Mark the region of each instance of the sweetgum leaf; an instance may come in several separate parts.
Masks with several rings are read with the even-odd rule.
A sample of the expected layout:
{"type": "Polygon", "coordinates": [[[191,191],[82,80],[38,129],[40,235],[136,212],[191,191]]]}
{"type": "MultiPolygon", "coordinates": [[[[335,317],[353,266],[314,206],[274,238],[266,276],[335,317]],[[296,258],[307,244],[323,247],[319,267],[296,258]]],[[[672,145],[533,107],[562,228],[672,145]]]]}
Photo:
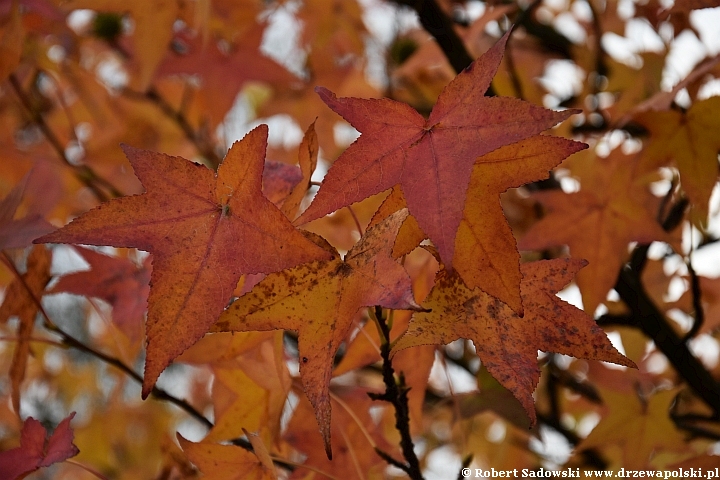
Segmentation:
{"type": "Polygon", "coordinates": [[[592,314],[616,282],[618,274],[628,256],[627,247],[631,241],[646,243],[656,240],[670,241],[668,236],[646,205],[657,204],[656,199],[649,191],[649,176],[639,169],[636,157],[624,155],[618,148],[606,158],[590,155],[585,158],[573,158],[584,164],[578,174],[581,190],[570,194],[559,191],[538,192],[535,196],[547,209],[547,215],[532,226],[519,243],[520,249],[531,249],[538,250],[567,243],[573,256],[585,258],[589,263],[588,267],[578,274],[577,282],[583,296],[583,306],[588,313],[592,314]]]}
{"type": "Polygon", "coordinates": [[[180,354],[204,335],[226,306],[241,275],[249,273],[269,273],[309,261],[331,258],[330,254],[307,240],[261,192],[261,179],[267,140],[267,126],[261,125],[233,145],[215,175],[211,170],[178,157],[124,147],[136,175],[147,190],[144,194],[112,200],[84,214],[60,230],[40,238],[36,242],[78,243],[137,248],[153,253],[153,258],[147,327],[147,353],[142,393],[144,398],[148,396],[161,372],[180,354]]]}
{"type": "Polygon", "coordinates": [[[471,172],[476,158],[501,147],[535,135],[566,119],[576,111],[554,112],[514,98],[484,96],[501,60],[508,33],[499,42],[454,79],[444,90],[427,120],[408,105],[388,99],[338,98],[326,88],[318,87],[316,91],[327,105],[346,119],[362,135],[337,160],[327,174],[312,204],[294,223],[305,223],[399,184],[411,213],[421,228],[436,245],[445,264],[451,269],[455,246],[455,236],[462,217],[471,172]]]}
{"type": "Polygon", "coordinates": [[[330,457],[330,409],[329,384],[332,374],[333,359],[340,345],[350,332],[355,316],[361,307],[380,305],[387,308],[419,311],[411,290],[411,279],[403,268],[391,256],[394,241],[401,225],[408,215],[407,210],[403,208],[369,230],[342,260],[332,247],[318,237],[317,241],[324,243],[326,251],[333,252],[333,259],[299,266],[289,270],[269,275],[245,295],[232,304],[221,316],[211,332],[285,329],[299,331],[300,374],[304,390],[315,411],[328,457],[330,457]]]}
{"type": "Polygon", "coordinates": [[[520,401],[534,425],[536,418],[532,394],[539,380],[540,371],[537,365],[537,350],[560,353],[588,359],[601,360],[634,367],[633,363],[617,351],[591,317],[555,296],[587,262],[575,259],[554,259],[521,265],[523,277],[521,285],[522,300],[525,307],[524,317],[520,317],[507,305],[478,289],[469,289],[456,272],[439,271],[435,284],[423,306],[431,311],[414,314],[407,332],[396,344],[395,351],[418,345],[431,344],[447,344],[459,338],[472,339],[481,360],[491,374],[520,401]]]}

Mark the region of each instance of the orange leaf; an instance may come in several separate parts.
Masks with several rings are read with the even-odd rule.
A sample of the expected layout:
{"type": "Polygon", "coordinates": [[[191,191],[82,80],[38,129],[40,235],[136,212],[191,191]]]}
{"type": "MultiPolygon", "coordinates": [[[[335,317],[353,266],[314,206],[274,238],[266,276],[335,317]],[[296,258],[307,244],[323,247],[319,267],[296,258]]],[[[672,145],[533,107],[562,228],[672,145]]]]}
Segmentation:
{"type": "Polygon", "coordinates": [[[499,199],[499,194],[510,188],[548,177],[548,172],[568,156],[587,147],[587,145],[562,138],[539,135],[498,149],[477,159],[473,169],[468,190],[468,196],[455,243],[455,267],[469,289],[477,287],[507,304],[515,311],[522,315],[523,307],[520,296],[520,259],[513,234],[504,215],[499,199]]]}
{"type": "Polygon", "coordinates": [[[284,200],[281,209],[286,216],[291,220],[295,218],[297,214],[303,199],[304,199],[311,182],[311,178],[315,170],[317,163],[317,158],[319,149],[317,135],[315,131],[315,121],[307,129],[299,147],[298,156],[298,162],[302,175],[302,180],[296,184],[289,194],[284,200]]]}
{"type": "Polygon", "coordinates": [[[589,163],[580,175],[581,191],[569,194],[558,191],[542,192],[534,196],[548,209],[547,215],[533,226],[519,242],[520,249],[533,249],[538,250],[567,243],[572,255],[587,259],[590,265],[579,274],[577,282],[583,296],[583,304],[586,311],[592,314],[616,282],[619,271],[628,254],[627,247],[630,241],[646,243],[656,240],[668,240],[668,236],[645,206],[657,199],[649,192],[647,179],[638,173],[636,158],[625,156],[615,149],[608,158],[588,157],[589,163]]]}
{"type": "Polygon", "coordinates": [[[505,304],[478,289],[470,290],[457,274],[442,270],[438,273],[435,286],[423,304],[430,312],[416,313],[411,321],[408,331],[396,344],[395,350],[426,344],[446,344],[460,338],[473,340],[479,357],[490,373],[521,402],[534,425],[536,419],[532,394],[539,380],[540,371],[537,365],[537,350],[561,353],[581,358],[608,361],[627,366],[635,366],[632,362],[617,352],[601,329],[585,313],[557,298],[554,294],[564,287],[586,262],[574,259],[556,259],[522,264],[521,296],[526,311],[521,318],[505,304]]]}
{"type": "Polygon", "coordinates": [[[572,115],[575,111],[554,112],[513,98],[484,96],[501,60],[507,38],[507,33],[498,43],[453,80],[444,90],[427,120],[408,105],[387,99],[338,98],[327,89],[318,86],[316,90],[325,103],[363,134],[334,163],[310,207],[296,220],[296,224],[305,223],[399,184],[409,209],[421,228],[436,245],[445,264],[452,268],[456,233],[461,220],[470,177],[476,158],[501,147],[535,135],[553,126],[572,115]]]}
{"type": "Polygon", "coordinates": [[[204,442],[194,443],[189,441],[177,434],[180,445],[189,458],[208,479],[219,480],[276,480],[277,476],[274,471],[267,468],[256,455],[240,447],[232,445],[224,445],[204,442]]]}
{"type": "Polygon", "coordinates": [[[20,414],[20,386],[25,376],[27,360],[30,353],[30,338],[34,328],[35,318],[38,311],[38,302],[42,296],[45,288],[51,277],[50,273],[51,253],[45,247],[35,246],[30,253],[27,260],[27,271],[21,278],[16,278],[8,287],[5,293],[5,299],[0,308],[0,324],[6,323],[10,316],[18,316],[19,322],[16,345],[13,355],[10,371],[13,407],[16,413],[20,414]]]}
{"type": "Polygon", "coordinates": [[[323,242],[327,251],[333,252],[333,259],[300,266],[291,270],[269,275],[248,293],[236,301],[223,313],[212,331],[239,331],[285,329],[299,331],[300,374],[304,390],[315,410],[327,453],[330,458],[330,409],[329,384],[332,374],[333,359],[339,347],[351,330],[355,316],[361,307],[378,305],[394,309],[419,309],[413,298],[410,278],[403,268],[391,257],[393,243],[400,227],[408,214],[405,208],[368,230],[365,235],[342,260],[330,245],[323,242]]]}
{"type": "Polygon", "coordinates": [[[680,175],[681,186],[694,206],[698,210],[700,221],[707,222],[708,208],[711,193],[718,179],[718,168],[717,155],[720,148],[720,140],[712,132],[720,130],[720,97],[713,97],[695,103],[685,112],[672,111],[656,112],[647,112],[635,117],[637,121],[647,127],[651,134],[649,147],[643,152],[645,165],[660,166],[674,160],[680,175]]]}
{"type": "Polygon", "coordinates": [[[305,262],[332,257],[296,231],[282,213],[261,194],[261,178],[267,139],[267,126],[261,125],[232,146],[216,175],[206,168],[177,157],[124,147],[136,174],[146,189],[145,194],[112,200],[86,213],[58,231],[40,238],[35,242],[79,243],[139,248],[154,254],[147,325],[147,353],[142,394],[147,397],[161,372],[180,354],[204,335],[223,310],[242,274],[278,271],[305,262]]]}
{"type": "Polygon", "coordinates": [[[671,405],[677,401],[678,389],[655,392],[648,398],[636,392],[626,393],[607,391],[602,393],[604,403],[608,411],[601,421],[577,447],[579,451],[592,448],[605,448],[609,445],[618,444],[624,447],[622,465],[631,469],[650,468],[652,455],[666,451],[685,451],[689,448],[684,439],[684,435],[669,416],[671,405]]]}

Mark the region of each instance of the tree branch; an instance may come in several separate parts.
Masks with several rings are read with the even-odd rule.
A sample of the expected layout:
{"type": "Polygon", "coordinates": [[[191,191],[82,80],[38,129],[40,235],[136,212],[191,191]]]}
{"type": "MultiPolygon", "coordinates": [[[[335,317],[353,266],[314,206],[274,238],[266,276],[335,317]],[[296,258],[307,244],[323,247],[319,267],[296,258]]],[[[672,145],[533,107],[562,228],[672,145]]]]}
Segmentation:
{"type": "Polygon", "coordinates": [[[435,38],[437,42],[455,71],[458,73],[468,67],[473,61],[462,40],[454,29],[452,21],[439,6],[435,0],[394,0],[398,4],[408,6],[417,12],[421,24],[426,31],[435,38]]]}
{"type": "MultiPolygon", "coordinates": [[[[695,392],[713,411],[716,418],[720,418],[720,385],[696,357],[690,351],[684,339],[678,335],[644,289],[641,280],[641,273],[647,258],[648,244],[636,247],[627,266],[620,273],[615,288],[623,302],[631,309],[631,314],[636,320],[640,329],[653,340],[658,348],[668,359],[678,373],[695,392]]],[[[663,223],[663,228],[667,231],[674,229],[682,220],[684,211],[688,203],[687,199],[682,199],[673,206],[663,223]]]]}
{"type": "Polygon", "coordinates": [[[415,453],[409,425],[409,408],[407,394],[409,390],[405,384],[404,376],[401,371],[398,382],[396,382],[390,355],[390,332],[383,314],[383,307],[376,306],[374,316],[381,340],[381,356],[383,360],[382,376],[386,389],[384,393],[380,394],[369,392],[368,396],[374,400],[386,401],[395,407],[396,428],[401,436],[400,446],[407,464],[402,464],[394,460],[390,463],[406,472],[412,480],[423,480],[418,458],[415,453]]]}
{"type": "Polygon", "coordinates": [[[49,126],[41,114],[33,107],[32,103],[25,93],[18,79],[13,72],[9,77],[9,81],[20,101],[33,123],[38,126],[41,132],[63,162],[74,171],[75,177],[82,183],[91,190],[99,202],[104,202],[110,199],[108,196],[100,187],[101,186],[107,190],[112,197],[120,197],[124,195],[116,187],[106,180],[96,174],[93,169],[86,165],[74,165],[67,157],[65,153],[65,148],[49,126]]]}

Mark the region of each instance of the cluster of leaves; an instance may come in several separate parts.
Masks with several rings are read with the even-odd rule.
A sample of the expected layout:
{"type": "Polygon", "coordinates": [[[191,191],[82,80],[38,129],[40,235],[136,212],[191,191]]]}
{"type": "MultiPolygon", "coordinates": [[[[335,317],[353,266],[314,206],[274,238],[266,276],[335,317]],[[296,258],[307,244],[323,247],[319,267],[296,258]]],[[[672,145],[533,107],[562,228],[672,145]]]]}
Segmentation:
{"type": "Polygon", "coordinates": [[[717,357],[699,359],[697,345],[718,345],[717,280],[696,275],[690,253],[713,244],[711,196],[718,179],[720,100],[705,93],[720,74],[720,55],[704,59],[669,91],[661,89],[663,67],[679,33],[693,29],[689,11],[715,6],[712,2],[678,2],[669,9],[652,0],[628,17],[617,1],[574,0],[563,5],[424,0],[410,3],[422,27],[398,28],[379,61],[367,44],[380,41],[364,26],[372,8],[403,17],[412,13],[400,6],[337,0],[290,2],[201,0],[83,1],[21,0],[0,5],[0,117],[6,127],[0,179],[0,243],[4,297],[0,310],[2,379],[0,391],[0,472],[13,479],[52,465],[52,478],[369,478],[428,475],[438,454],[450,479],[462,465],[483,468],[667,468],[717,465],[712,444],[720,439],[720,387],[717,357]],[[637,67],[619,62],[602,48],[607,35],[621,35],[630,21],[642,21],[664,45],[660,52],[639,52],[637,67]],[[560,60],[575,67],[581,80],[561,99],[539,81],[560,60]],[[574,451],[558,460],[538,446],[551,429],[563,436],[574,451]],[[229,136],[239,110],[258,124],[234,144],[229,136]],[[297,25],[299,36],[272,47],[273,24],[297,25]],[[585,311],[555,295],[575,279],[585,311]],[[584,40],[569,41],[561,26],[571,20],[584,40]],[[350,146],[337,134],[350,124],[360,135],[350,146]],[[320,187],[312,179],[320,161],[330,167],[320,187]],[[605,331],[620,339],[625,354],[616,351],[605,331]],[[298,146],[291,140],[297,127],[307,128],[298,146]],[[295,49],[283,63],[276,51],[295,49]],[[371,79],[381,62],[383,79],[371,79]],[[78,245],[113,246],[104,251],[78,245]]]}

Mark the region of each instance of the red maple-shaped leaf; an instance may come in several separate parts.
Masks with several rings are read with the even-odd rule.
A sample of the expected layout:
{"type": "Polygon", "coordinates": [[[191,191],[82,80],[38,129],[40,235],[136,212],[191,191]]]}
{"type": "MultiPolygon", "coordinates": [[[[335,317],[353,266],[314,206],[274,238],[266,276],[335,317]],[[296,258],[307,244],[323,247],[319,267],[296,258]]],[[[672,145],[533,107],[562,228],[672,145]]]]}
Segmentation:
{"type": "Polygon", "coordinates": [[[350,332],[357,313],[361,307],[377,305],[392,309],[415,310],[421,309],[413,299],[410,277],[391,255],[394,241],[401,225],[408,215],[407,209],[402,209],[369,229],[343,260],[333,248],[318,237],[328,251],[333,253],[333,259],[300,266],[293,269],[269,275],[249,292],[231,305],[220,317],[212,331],[241,331],[287,329],[299,332],[300,374],[305,392],[315,411],[327,453],[330,458],[330,409],[329,383],[332,376],[333,360],[337,350],[350,332]]]}
{"type": "Polygon", "coordinates": [[[478,289],[469,289],[456,272],[439,271],[435,286],[422,306],[432,311],[414,314],[407,332],[396,344],[395,350],[426,344],[446,344],[460,338],[473,340],[478,355],[490,373],[519,400],[534,423],[536,418],[532,394],[539,380],[540,371],[537,365],[537,350],[560,353],[586,359],[601,360],[634,367],[634,363],[619,353],[612,345],[605,334],[587,314],[555,296],[587,262],[571,258],[526,263],[521,266],[522,279],[521,292],[525,315],[521,318],[507,305],[478,289]]]}
{"type": "Polygon", "coordinates": [[[112,306],[112,322],[131,339],[137,339],[141,332],[142,321],[147,307],[151,267],[151,257],[147,258],[142,266],[138,267],[131,259],[108,256],[89,249],[77,247],[77,251],[90,266],[90,270],[77,272],[63,276],[48,293],[66,292],[84,296],[101,298],[112,306]]]}
{"type": "Polygon", "coordinates": [[[56,232],[40,238],[35,242],[78,243],[138,248],[154,254],[147,325],[147,353],[142,395],[147,398],[160,374],[176,357],[202,337],[227,305],[241,275],[249,273],[269,273],[310,261],[331,258],[330,254],[306,239],[261,192],[261,180],[267,141],[267,126],[261,125],[232,146],[216,174],[205,167],[180,158],[123,146],[136,174],[146,190],[144,194],[116,199],[91,210],[56,232]]]}
{"type": "Polygon", "coordinates": [[[427,120],[407,104],[387,99],[338,98],[322,86],[315,89],[328,106],[341,115],[362,134],[337,160],[327,174],[311,206],[296,220],[296,224],[305,223],[399,184],[411,213],[421,228],[436,245],[445,264],[451,268],[455,245],[455,237],[462,217],[471,171],[477,158],[500,147],[531,137],[557,124],[577,111],[556,112],[513,98],[484,96],[499,65],[509,33],[445,87],[427,120]]]}
{"type": "Polygon", "coordinates": [[[80,450],[73,444],[74,434],[70,427],[70,422],[75,415],[75,411],[66,418],[60,422],[51,436],[47,438],[47,432],[40,422],[31,417],[25,420],[21,433],[20,446],[0,453],[0,477],[4,480],[12,480],[24,478],[25,474],[32,472],[42,467],[46,467],[58,462],[61,462],[78,454],[80,450]]]}

